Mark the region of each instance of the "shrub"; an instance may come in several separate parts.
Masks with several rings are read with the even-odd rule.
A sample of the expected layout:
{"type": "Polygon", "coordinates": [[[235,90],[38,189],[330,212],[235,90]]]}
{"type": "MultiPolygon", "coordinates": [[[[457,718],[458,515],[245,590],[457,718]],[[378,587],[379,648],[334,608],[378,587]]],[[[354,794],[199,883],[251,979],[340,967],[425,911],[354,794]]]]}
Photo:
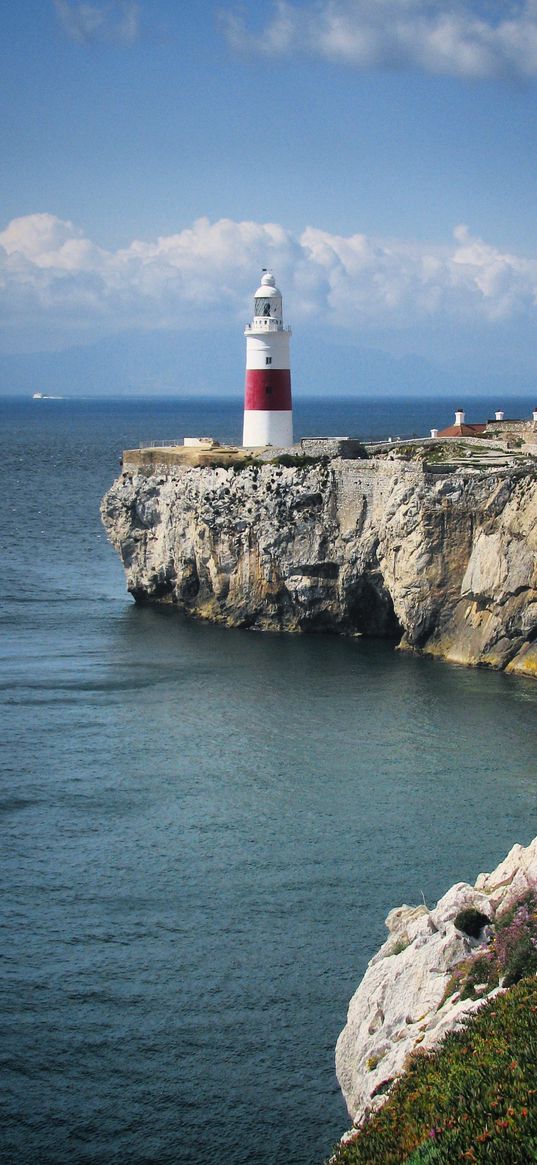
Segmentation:
{"type": "Polygon", "coordinates": [[[509,987],[513,985],[523,978],[533,974],[537,974],[537,951],[535,947],[534,942],[528,935],[519,941],[510,954],[505,967],[505,975],[503,981],[504,987],[509,987]]]}
{"type": "Polygon", "coordinates": [[[375,1088],[371,1094],[372,1098],[385,1094],[390,1088],[394,1081],[394,1077],[390,1077],[381,1081],[375,1088]]]}
{"type": "Polygon", "coordinates": [[[477,938],[485,925],[490,924],[491,918],[473,907],[469,907],[459,911],[454,920],[455,927],[470,937],[477,938]]]}
{"type": "Polygon", "coordinates": [[[476,986],[485,984],[488,991],[497,986],[499,982],[499,974],[497,961],[492,950],[478,955],[468,962],[464,981],[461,985],[461,999],[476,998],[476,986]]]}
{"type": "Polygon", "coordinates": [[[282,453],[270,461],[271,465],[277,466],[302,468],[317,465],[326,465],[328,461],[327,457],[323,455],[317,456],[313,456],[301,454],[282,453]]]}
{"type": "Polygon", "coordinates": [[[495,950],[498,963],[504,974],[504,986],[511,986],[525,976],[537,973],[537,907],[535,895],[530,893],[499,920],[496,925],[495,950]]]}
{"type": "Polygon", "coordinates": [[[263,465],[263,462],[259,459],[251,455],[249,455],[241,460],[233,461],[231,467],[234,474],[238,474],[250,468],[256,470],[263,465]]]}
{"type": "Polygon", "coordinates": [[[406,936],[402,936],[395,942],[393,948],[387,952],[385,957],[391,957],[397,955],[401,953],[409,947],[410,943],[410,939],[406,936]]]}

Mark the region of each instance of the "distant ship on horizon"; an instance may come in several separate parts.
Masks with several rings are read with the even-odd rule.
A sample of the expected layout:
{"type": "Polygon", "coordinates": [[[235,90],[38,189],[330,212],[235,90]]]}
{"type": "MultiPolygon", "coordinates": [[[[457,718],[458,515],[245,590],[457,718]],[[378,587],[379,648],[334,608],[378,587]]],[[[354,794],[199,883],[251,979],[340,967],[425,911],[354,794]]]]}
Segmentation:
{"type": "Polygon", "coordinates": [[[51,395],[43,393],[38,391],[33,394],[32,397],[33,400],[60,400],[65,399],[61,396],[51,395]]]}

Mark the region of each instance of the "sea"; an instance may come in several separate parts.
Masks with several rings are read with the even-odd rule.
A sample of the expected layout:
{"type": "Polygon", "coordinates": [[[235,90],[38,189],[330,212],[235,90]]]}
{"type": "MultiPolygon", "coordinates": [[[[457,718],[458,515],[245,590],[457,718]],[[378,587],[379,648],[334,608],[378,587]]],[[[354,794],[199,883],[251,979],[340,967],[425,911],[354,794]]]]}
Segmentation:
{"type": "MultiPolygon", "coordinates": [[[[494,868],[515,842],[527,844],[537,831],[537,683],[396,652],[391,642],[318,635],[263,634],[196,623],[167,608],[137,607],[126,592],[123,571],[99,521],[99,501],[116,476],[122,449],[197,433],[240,440],[241,400],[110,399],[0,400],[4,444],[1,461],[1,887],[0,999],[1,1019],[0,1157],[8,1165],[322,1165],[349,1121],[334,1073],[334,1048],[352,993],[385,934],[384,916],[401,902],[433,904],[452,883],[494,868]]],[[[450,423],[457,400],[355,399],[297,399],[294,422],[299,435],[408,436],[450,423]]],[[[497,401],[465,401],[469,420],[493,415],[497,401]]],[[[535,400],[510,401],[511,414],[527,416],[535,400]]]]}

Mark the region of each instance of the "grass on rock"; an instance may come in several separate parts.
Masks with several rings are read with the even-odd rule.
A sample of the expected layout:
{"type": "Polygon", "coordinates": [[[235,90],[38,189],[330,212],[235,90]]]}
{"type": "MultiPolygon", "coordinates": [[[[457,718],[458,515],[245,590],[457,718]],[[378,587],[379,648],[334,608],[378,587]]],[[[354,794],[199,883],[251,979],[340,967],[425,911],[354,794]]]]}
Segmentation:
{"type": "Polygon", "coordinates": [[[440,1048],[433,1053],[417,1052],[412,1055],[406,1071],[396,1082],[384,1107],[358,1131],[354,1140],[336,1149],[333,1161],[339,1165],[449,1165],[467,1162],[491,1165],[524,1165],[537,1159],[537,977],[521,979],[505,993],[494,996],[470,1019],[462,1030],[448,1034],[440,1048]]]}

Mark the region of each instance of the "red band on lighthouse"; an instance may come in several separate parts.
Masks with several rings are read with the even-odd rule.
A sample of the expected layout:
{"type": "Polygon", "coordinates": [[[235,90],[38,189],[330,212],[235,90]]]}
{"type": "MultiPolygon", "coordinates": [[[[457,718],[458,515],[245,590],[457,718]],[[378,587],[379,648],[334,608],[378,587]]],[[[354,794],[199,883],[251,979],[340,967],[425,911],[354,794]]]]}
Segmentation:
{"type": "Polygon", "coordinates": [[[245,328],[246,344],[246,370],[243,445],[247,447],[259,447],[270,445],[287,448],[293,443],[291,384],[289,351],[290,329],[283,326],[282,299],[272,274],[265,272],[262,277],[261,284],[255,294],[253,321],[245,328]]]}
{"type": "Polygon", "coordinates": [[[269,369],[265,371],[258,369],[247,369],[245,384],[245,410],[264,410],[268,411],[281,410],[291,410],[292,406],[291,397],[291,382],[289,369],[269,369]]]}

